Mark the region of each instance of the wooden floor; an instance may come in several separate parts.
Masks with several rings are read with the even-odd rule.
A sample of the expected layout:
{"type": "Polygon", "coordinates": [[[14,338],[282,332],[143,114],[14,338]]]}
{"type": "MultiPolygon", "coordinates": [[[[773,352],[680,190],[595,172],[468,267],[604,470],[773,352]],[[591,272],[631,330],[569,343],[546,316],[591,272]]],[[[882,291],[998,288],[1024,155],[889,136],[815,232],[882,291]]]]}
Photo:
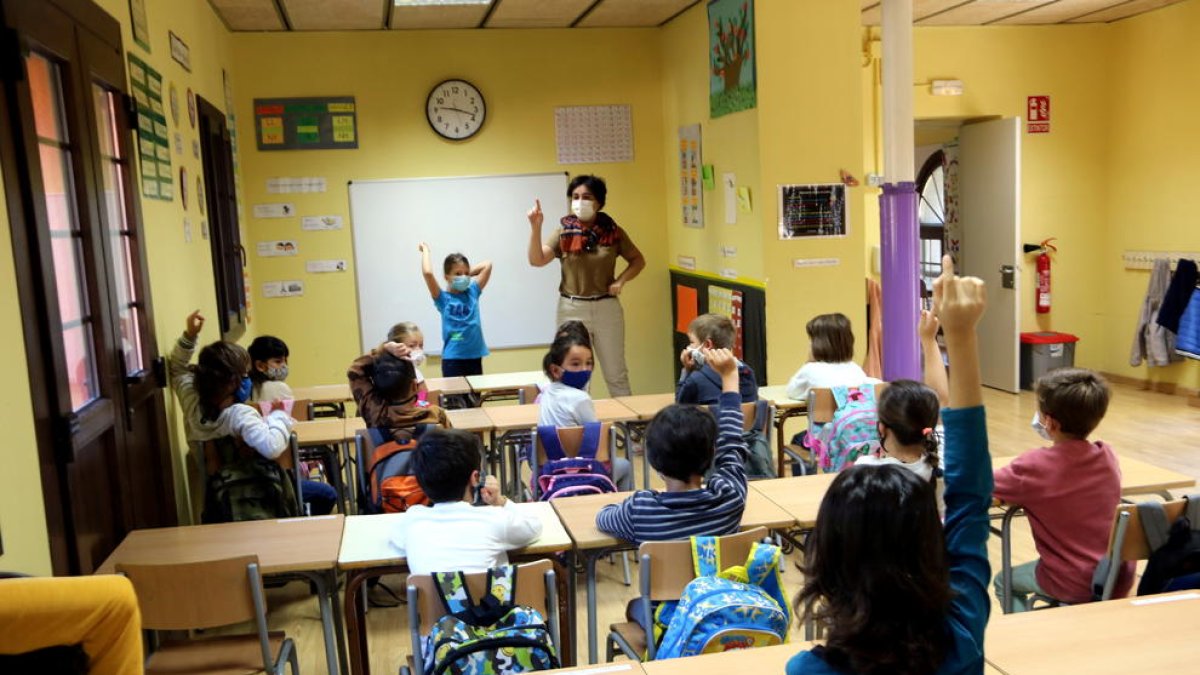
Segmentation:
{"type": "MultiPolygon", "coordinates": [[[[1132,457],[1200,478],[1200,408],[1188,407],[1184,398],[1116,385],[1110,410],[1094,437],[1109,442],[1120,455],[1132,457]]],[[[301,660],[301,669],[305,674],[326,672],[318,606],[304,584],[294,583],[282,588],[267,591],[272,629],[285,629],[296,641],[301,660]]],[[[989,390],[985,391],[991,449],[994,455],[1015,455],[1041,441],[1029,427],[1037,403],[1031,393],[1025,392],[1017,396],[989,390]]],[[[394,673],[410,650],[404,607],[392,609],[371,609],[368,616],[371,665],[375,673],[394,673]]],[[[599,624],[601,631],[601,655],[603,659],[603,635],[609,623],[622,620],[625,604],[635,595],[634,588],[623,586],[619,561],[615,565],[600,563],[599,624]]],[[[1015,527],[1014,562],[1021,563],[1036,557],[1026,521],[1019,519],[1015,527]]],[[[586,657],[585,601],[583,577],[579,580],[579,646],[586,657]]],[[[790,595],[798,589],[802,578],[790,560],[783,575],[790,595]]],[[[994,571],[999,569],[999,540],[993,536],[989,548],[994,571]]],[[[386,578],[388,584],[399,591],[403,589],[402,577],[386,578]]],[[[795,420],[788,434],[800,429],[804,420],[795,420]]],[[[993,598],[993,615],[1000,613],[999,607],[993,598]]],[[[636,566],[631,572],[636,585],[636,566]]],[[[640,463],[634,462],[636,470],[640,473],[640,463]]]]}

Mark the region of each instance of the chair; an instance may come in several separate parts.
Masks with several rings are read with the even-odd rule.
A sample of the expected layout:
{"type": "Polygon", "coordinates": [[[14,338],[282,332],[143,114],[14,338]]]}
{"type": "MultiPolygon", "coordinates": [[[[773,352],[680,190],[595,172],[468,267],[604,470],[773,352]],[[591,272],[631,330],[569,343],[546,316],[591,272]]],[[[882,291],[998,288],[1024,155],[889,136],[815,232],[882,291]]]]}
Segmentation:
{"type": "MultiPolygon", "coordinates": [[[[1007,615],[1013,612],[1012,579],[1013,569],[1011,559],[1012,535],[1012,523],[1015,518],[1025,512],[1021,506],[1002,504],[1004,510],[1001,520],[1001,527],[999,533],[1001,541],[1001,585],[1002,591],[1000,601],[1002,612],[1007,615]]],[[[1030,594],[1028,610],[1044,609],[1064,606],[1068,604],[1051,596],[1035,592],[1030,594]],[[1045,605],[1040,607],[1036,606],[1039,602],[1045,605]]],[[[996,532],[993,525],[992,531],[996,532]]]]}
{"type": "MultiPolygon", "coordinates": [[[[321,463],[324,469],[324,474],[333,488],[337,492],[339,509],[344,513],[347,509],[348,497],[342,477],[342,469],[337,449],[329,445],[307,446],[300,449],[297,444],[295,452],[298,461],[307,461],[315,459],[321,463]]],[[[292,417],[297,421],[307,421],[316,419],[315,404],[312,400],[298,399],[293,402],[292,417]]],[[[307,479],[307,475],[301,477],[297,471],[298,480],[307,479]]],[[[302,501],[302,513],[304,508],[302,501]]]]}
{"type": "MultiPolygon", "coordinates": [[[[430,633],[433,627],[447,612],[440,600],[434,579],[431,575],[409,575],[407,585],[408,623],[413,654],[408,657],[408,664],[400,669],[401,675],[424,675],[424,655],[422,649],[422,636],[430,633]]],[[[556,577],[551,560],[542,560],[517,566],[515,580],[516,594],[514,603],[536,609],[545,617],[556,654],[561,652],[560,623],[556,577]]],[[[472,596],[477,599],[484,597],[488,591],[485,587],[487,572],[466,574],[467,584],[472,596]]]]}
{"type": "Polygon", "coordinates": [[[254,673],[263,672],[280,675],[289,663],[293,674],[298,673],[298,658],[294,643],[283,632],[268,632],[264,592],[257,556],[252,555],[209,561],[169,564],[119,564],[116,570],[131,581],[137,595],[144,629],[161,631],[176,631],[212,628],[253,621],[257,632],[250,634],[164,642],[146,661],[146,674],[223,673],[254,673]]]}
{"type": "MultiPolygon", "coordinates": [[[[362,514],[373,513],[371,506],[370,463],[376,447],[369,429],[358,429],[355,433],[355,460],[358,488],[357,501],[357,513],[362,514]]],[[[414,439],[419,439],[421,435],[431,428],[440,428],[436,424],[419,424],[412,428],[414,439]]]]}
{"type": "MultiPolygon", "coordinates": [[[[606,661],[611,662],[618,649],[627,657],[636,661],[654,661],[657,646],[647,635],[643,626],[652,626],[653,620],[652,603],[679,600],[686,585],[696,578],[690,539],[666,542],[644,542],[639,548],[639,593],[634,610],[643,620],[612,623],[606,641],[606,661]]],[[[767,528],[760,527],[721,537],[718,541],[722,560],[742,562],[747,558],[754,544],[767,538],[767,528]]]]}
{"type": "MultiPolygon", "coordinates": [[[[1123,562],[1148,559],[1153,551],[1135,504],[1118,504],[1107,553],[1098,565],[1096,574],[1093,580],[1093,588],[1100,587],[1100,600],[1110,600],[1123,562]]],[[[1172,524],[1187,513],[1188,498],[1162,503],[1168,523],[1172,524]]]]}

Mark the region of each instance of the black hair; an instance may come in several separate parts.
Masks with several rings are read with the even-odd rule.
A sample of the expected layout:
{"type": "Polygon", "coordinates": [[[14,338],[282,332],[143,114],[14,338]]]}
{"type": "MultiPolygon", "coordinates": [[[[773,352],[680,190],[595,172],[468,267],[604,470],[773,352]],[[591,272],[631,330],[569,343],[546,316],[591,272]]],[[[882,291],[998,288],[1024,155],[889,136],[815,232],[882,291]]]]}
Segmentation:
{"type": "Polygon", "coordinates": [[[591,340],[571,332],[556,337],[549,350],[543,358],[543,370],[547,377],[554,381],[550,366],[555,365],[561,366],[572,348],[576,346],[582,346],[591,351],[591,340]]]}
{"type": "Polygon", "coordinates": [[[602,207],[606,204],[607,188],[605,181],[600,177],[593,175],[577,175],[569,183],[567,192],[568,200],[572,197],[574,190],[581,185],[586,186],[595,198],[599,206],[602,207]]]}
{"type": "MultiPolygon", "coordinates": [[[[275,358],[284,358],[289,356],[289,351],[286,343],[279,338],[273,336],[265,335],[254,339],[247,350],[252,363],[265,362],[275,358]]],[[[251,379],[256,382],[262,382],[267,380],[266,374],[253,367],[249,370],[251,379]]]]}
{"type": "Polygon", "coordinates": [[[576,338],[591,349],[591,336],[590,332],[582,321],[576,320],[567,320],[557,327],[555,338],[556,340],[565,336],[571,336],[576,338]]]}
{"type": "Polygon", "coordinates": [[[419,485],[428,498],[434,503],[453,502],[462,500],[473,472],[479,470],[481,461],[480,442],[475,434],[461,430],[433,428],[423,433],[413,457],[413,470],[419,485]]]}
{"type": "Polygon", "coordinates": [[[461,264],[466,265],[470,270],[470,263],[466,256],[461,253],[452,253],[447,255],[443,263],[444,274],[449,275],[454,266],[461,264]]]}
{"type": "Polygon", "coordinates": [[[193,375],[193,387],[198,397],[203,420],[216,420],[222,409],[222,404],[230,394],[238,388],[242,379],[252,369],[249,355],[245,349],[239,345],[223,341],[218,341],[205,346],[200,352],[196,364],[189,367],[193,375]]]}
{"type": "Polygon", "coordinates": [[[647,427],[645,445],[649,462],[654,469],[665,476],[683,481],[705,474],[712,464],[717,433],[717,423],[711,412],[706,408],[687,405],[673,404],[659,411],[647,427]]]}
{"type": "Polygon", "coordinates": [[[824,497],[807,548],[804,569],[805,583],[796,600],[797,617],[808,611],[827,629],[824,658],[835,670],[867,674],[927,675],[938,670],[950,646],[944,622],[952,599],[943,527],[938,513],[934,485],[901,466],[891,465],[855,465],[838,474],[824,497]]]}
{"type": "Polygon", "coordinates": [[[890,383],[879,396],[877,403],[877,420],[887,427],[900,445],[924,444],[925,460],[936,473],[939,467],[939,452],[937,435],[934,430],[937,424],[940,407],[940,402],[935,391],[921,382],[903,379],[890,383]]]}
{"type": "Polygon", "coordinates": [[[410,360],[396,357],[388,351],[384,351],[375,357],[370,375],[374,389],[381,396],[392,403],[400,403],[412,398],[412,386],[416,379],[415,367],[410,360]]]}

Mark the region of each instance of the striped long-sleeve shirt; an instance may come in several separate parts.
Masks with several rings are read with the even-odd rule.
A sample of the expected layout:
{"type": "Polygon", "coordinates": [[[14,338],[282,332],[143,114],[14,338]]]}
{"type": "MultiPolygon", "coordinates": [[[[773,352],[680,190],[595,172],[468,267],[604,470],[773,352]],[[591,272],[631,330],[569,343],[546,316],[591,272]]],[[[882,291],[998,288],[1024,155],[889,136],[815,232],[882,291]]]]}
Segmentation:
{"type": "Polygon", "coordinates": [[[718,419],[718,437],[713,471],[705,486],[699,489],[680,492],[637,491],[623,502],[603,507],[597,515],[596,522],[599,529],[615,537],[635,543],[683,539],[693,536],[717,536],[738,532],[747,496],[747,486],[744,465],[747,450],[743,435],[743,420],[740,395],[736,392],[724,392],[720,397],[718,419]]]}

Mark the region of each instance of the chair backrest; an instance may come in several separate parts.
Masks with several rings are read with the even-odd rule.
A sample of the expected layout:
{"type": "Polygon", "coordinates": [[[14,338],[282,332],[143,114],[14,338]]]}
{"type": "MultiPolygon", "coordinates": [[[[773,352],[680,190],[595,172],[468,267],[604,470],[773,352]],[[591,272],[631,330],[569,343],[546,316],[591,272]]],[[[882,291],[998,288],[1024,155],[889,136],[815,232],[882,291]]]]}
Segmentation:
{"type": "MultiPolygon", "coordinates": [[[[809,390],[808,399],[808,419],[810,431],[815,426],[831,422],[837,409],[837,404],[831,388],[814,388],[809,390]]],[[[865,385],[873,388],[876,401],[889,384],[885,382],[872,385],[865,385]]]]}
{"type": "MultiPolygon", "coordinates": [[[[552,611],[558,609],[550,605],[550,594],[547,587],[547,572],[554,572],[551,560],[544,559],[517,566],[515,579],[516,587],[515,604],[536,608],[549,622],[552,611]]],[[[408,580],[410,625],[419,627],[420,635],[428,635],[437,621],[447,613],[439,597],[435,582],[431,575],[409,575],[408,580]],[[415,604],[412,595],[415,591],[415,604]],[[414,611],[417,616],[413,619],[414,611]]],[[[467,584],[472,597],[477,601],[489,592],[485,587],[487,572],[466,574],[467,584]]],[[[419,646],[413,644],[413,653],[419,655],[419,646]]]]}
{"type": "MultiPolygon", "coordinates": [[[[1148,559],[1152,553],[1140,518],[1136,504],[1118,504],[1113,529],[1110,535],[1110,544],[1109,549],[1110,555],[1118,554],[1122,562],[1148,559]],[[1128,514],[1123,538],[1118,536],[1117,523],[1120,521],[1122,512],[1128,514]]],[[[1168,522],[1172,524],[1184,514],[1187,503],[1186,498],[1163,503],[1168,522]]]]}
{"type": "MultiPolygon", "coordinates": [[[[581,449],[584,433],[584,426],[576,427],[557,427],[557,433],[565,455],[569,457],[576,457],[581,449]]],[[[602,421],[600,433],[600,444],[597,450],[596,459],[602,462],[609,462],[612,455],[612,423],[602,421]]],[[[537,466],[542,466],[548,461],[544,448],[538,435],[534,434],[537,457],[537,466]]]]}
{"type": "Polygon", "coordinates": [[[133,584],[138,600],[144,628],[152,630],[175,630],[204,629],[256,620],[255,593],[262,594],[261,578],[258,574],[258,559],[256,554],[217,560],[168,564],[147,564],[125,563],[116,565],[116,571],[126,576],[133,584]]]}
{"type": "MultiPolygon", "coordinates": [[[[312,400],[308,399],[296,399],[292,401],[292,407],[290,413],[291,417],[297,421],[309,421],[314,419],[314,404],[312,400]]],[[[269,414],[271,401],[258,401],[255,405],[259,411],[264,417],[269,414]]]]}
{"type": "Polygon", "coordinates": [[[769,436],[771,421],[769,413],[770,406],[770,402],[762,399],[755,401],[742,403],[743,421],[743,431],[747,432],[754,430],[762,434],[769,436]]]}
{"type": "MultiPolygon", "coordinates": [[[[692,557],[691,540],[665,542],[644,542],[639,548],[639,558],[643,562],[638,574],[649,575],[648,589],[643,582],[643,590],[647,592],[650,600],[654,602],[679,599],[684,589],[696,577],[692,557]]],[[[767,528],[759,527],[753,529],[717,538],[722,560],[730,564],[742,564],[748,556],[754,544],[767,537],[767,528]]]]}

